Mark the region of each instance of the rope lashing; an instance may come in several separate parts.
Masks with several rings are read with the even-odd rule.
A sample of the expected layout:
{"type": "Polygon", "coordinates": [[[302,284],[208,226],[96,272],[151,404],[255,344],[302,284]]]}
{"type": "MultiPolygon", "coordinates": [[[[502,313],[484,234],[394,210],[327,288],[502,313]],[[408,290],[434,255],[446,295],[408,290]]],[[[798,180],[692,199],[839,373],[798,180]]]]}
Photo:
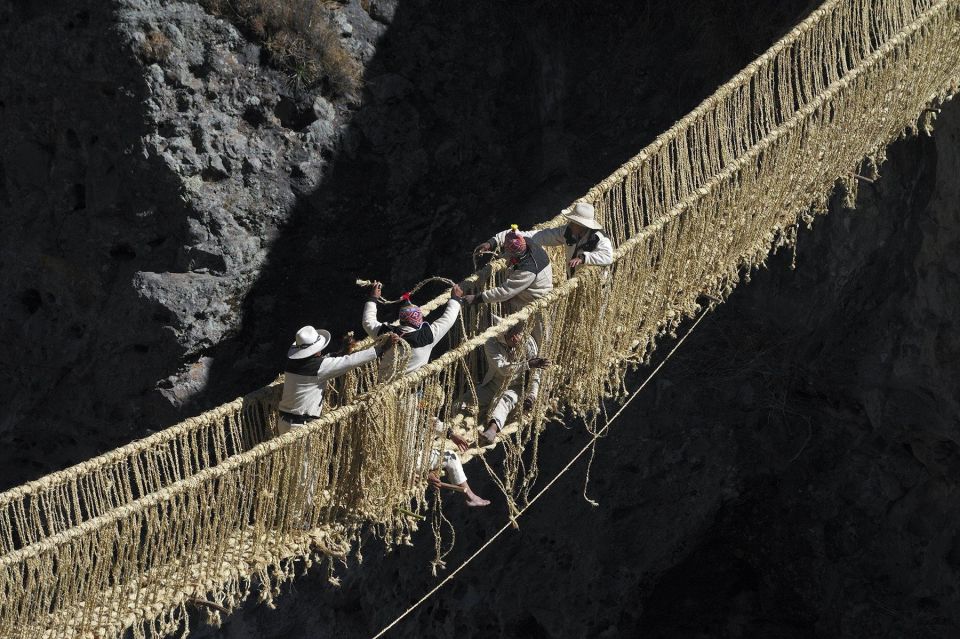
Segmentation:
{"type": "Polygon", "coordinates": [[[511,514],[508,520],[498,531],[422,597],[371,638],[379,639],[430,598],[443,587],[510,528],[518,529],[517,520],[557,482],[587,451],[592,449],[596,443],[606,432],[632,401],[638,396],[706,316],[704,311],[684,335],[677,342],[659,364],[621,405],[617,412],[612,417],[605,421],[604,426],[592,434],[590,439],[550,481],[522,508],[515,515],[511,514]]]}
{"type": "MultiPolygon", "coordinates": [[[[433,276],[418,282],[411,290],[394,300],[387,300],[381,296],[376,299],[377,303],[385,305],[391,305],[400,303],[406,299],[409,300],[412,295],[428,284],[434,282],[440,282],[450,287],[456,286],[456,283],[447,278],[439,276],[433,276]]],[[[380,282],[376,280],[357,279],[355,283],[358,287],[365,288],[370,288],[380,282]]]]}

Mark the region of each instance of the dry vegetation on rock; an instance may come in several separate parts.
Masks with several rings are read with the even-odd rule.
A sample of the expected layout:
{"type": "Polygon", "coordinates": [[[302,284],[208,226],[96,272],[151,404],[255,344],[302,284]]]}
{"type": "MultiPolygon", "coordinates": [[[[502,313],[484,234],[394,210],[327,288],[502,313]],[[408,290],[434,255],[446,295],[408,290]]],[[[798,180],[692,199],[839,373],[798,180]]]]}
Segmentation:
{"type": "Polygon", "coordinates": [[[159,31],[154,30],[146,34],[144,41],[142,42],[140,52],[144,59],[148,63],[161,62],[167,59],[172,51],[172,44],[165,34],[159,31]]]}
{"type": "Polygon", "coordinates": [[[331,22],[326,3],[315,0],[199,0],[200,4],[211,13],[228,19],[246,30],[262,42],[272,62],[285,71],[294,83],[303,86],[312,86],[326,81],[331,91],[339,95],[353,95],[360,87],[361,67],[348,53],[341,42],[338,31],[331,22]]]}

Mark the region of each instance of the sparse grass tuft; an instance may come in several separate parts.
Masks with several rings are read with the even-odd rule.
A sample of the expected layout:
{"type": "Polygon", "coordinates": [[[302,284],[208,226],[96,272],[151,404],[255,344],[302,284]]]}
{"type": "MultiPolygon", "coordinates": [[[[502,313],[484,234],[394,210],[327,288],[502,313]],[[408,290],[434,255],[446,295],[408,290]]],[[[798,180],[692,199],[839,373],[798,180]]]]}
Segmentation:
{"type": "Polygon", "coordinates": [[[146,38],[141,46],[141,54],[144,60],[149,64],[163,62],[168,58],[172,51],[172,43],[166,35],[159,31],[153,30],[146,34],[146,38]]]}
{"type": "Polygon", "coordinates": [[[360,86],[361,67],[345,50],[337,30],[332,24],[325,3],[314,0],[198,0],[201,5],[213,14],[226,18],[244,29],[263,44],[272,63],[285,71],[293,82],[299,86],[313,86],[325,81],[333,93],[345,96],[355,95],[360,86]]]}

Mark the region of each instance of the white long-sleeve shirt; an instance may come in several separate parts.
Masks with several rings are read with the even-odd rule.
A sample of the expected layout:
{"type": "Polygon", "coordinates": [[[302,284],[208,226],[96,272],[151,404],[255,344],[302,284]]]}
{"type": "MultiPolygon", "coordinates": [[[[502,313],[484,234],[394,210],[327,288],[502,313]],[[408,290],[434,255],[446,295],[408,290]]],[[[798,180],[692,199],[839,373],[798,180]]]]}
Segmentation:
{"type": "MultiPolygon", "coordinates": [[[[533,231],[518,231],[518,234],[541,246],[556,246],[565,245],[567,262],[577,256],[581,256],[585,264],[600,266],[612,264],[613,260],[612,242],[600,231],[594,231],[588,230],[572,244],[568,244],[565,234],[567,226],[560,226],[533,231]],[[591,246],[594,234],[596,238],[595,246],[591,246]]],[[[502,231],[487,241],[493,245],[502,246],[508,231],[502,231]]]]}
{"type": "Polygon", "coordinates": [[[310,357],[302,359],[287,359],[285,369],[283,393],[278,408],[283,413],[313,417],[319,417],[322,410],[325,386],[328,381],[368,362],[375,360],[377,356],[375,348],[370,348],[344,356],[310,357]]]}
{"type": "MultiPolygon", "coordinates": [[[[411,372],[428,363],[432,351],[441,338],[445,336],[452,327],[460,311],[460,303],[454,299],[449,299],[443,314],[433,323],[424,322],[420,329],[416,329],[400,324],[401,337],[405,338],[418,331],[429,331],[429,335],[423,336],[420,340],[408,339],[411,344],[412,350],[405,372],[411,372]],[[413,342],[422,343],[422,346],[414,346],[413,342]]],[[[395,327],[378,321],[376,303],[369,299],[364,306],[362,321],[363,328],[369,336],[376,337],[386,330],[391,330],[395,327]]],[[[381,379],[385,379],[393,375],[393,358],[388,356],[381,359],[380,370],[381,379]]]]}

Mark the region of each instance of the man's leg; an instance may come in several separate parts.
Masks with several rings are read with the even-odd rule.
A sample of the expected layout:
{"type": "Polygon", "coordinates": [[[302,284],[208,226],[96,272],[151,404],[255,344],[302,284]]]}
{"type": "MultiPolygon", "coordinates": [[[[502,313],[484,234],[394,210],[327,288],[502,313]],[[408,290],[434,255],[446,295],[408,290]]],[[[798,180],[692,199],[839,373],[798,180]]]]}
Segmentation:
{"type": "MultiPolygon", "coordinates": [[[[300,466],[300,472],[299,481],[305,495],[305,504],[300,516],[302,526],[307,527],[312,526],[313,507],[317,481],[317,472],[313,465],[311,457],[311,448],[309,438],[305,438],[303,442],[303,454],[300,466]]],[[[296,429],[302,428],[304,424],[295,424],[290,427],[296,429]]]]}
{"type": "Polygon", "coordinates": [[[489,407],[493,399],[493,392],[492,383],[481,385],[476,387],[477,403],[480,411],[480,415],[484,414],[489,407]]]}
{"type": "Polygon", "coordinates": [[[487,427],[480,439],[486,440],[486,445],[490,445],[495,441],[497,433],[504,427],[509,414],[517,404],[518,400],[518,393],[515,389],[511,388],[502,393],[498,399],[490,416],[487,427]]]}
{"type": "MultiPolygon", "coordinates": [[[[472,491],[468,484],[461,460],[455,452],[447,450],[442,452],[444,470],[445,470],[448,483],[456,485],[463,489],[467,506],[472,507],[481,507],[489,505],[490,501],[482,498],[472,491]]],[[[439,450],[435,449],[431,452],[431,469],[438,469],[441,454],[439,450]]]]}

